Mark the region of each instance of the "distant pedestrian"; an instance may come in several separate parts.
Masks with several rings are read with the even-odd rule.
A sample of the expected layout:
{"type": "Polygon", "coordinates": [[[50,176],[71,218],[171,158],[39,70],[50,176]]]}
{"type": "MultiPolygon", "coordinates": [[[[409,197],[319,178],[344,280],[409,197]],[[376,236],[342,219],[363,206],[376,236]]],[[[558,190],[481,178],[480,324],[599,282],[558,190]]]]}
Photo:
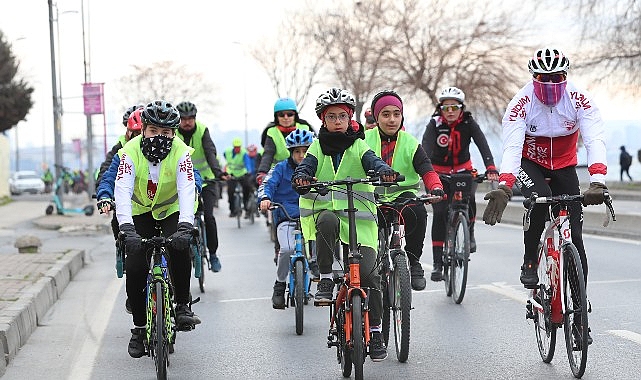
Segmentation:
{"type": "Polygon", "coordinates": [[[625,146],[621,146],[620,149],[621,151],[619,159],[620,167],[620,181],[623,182],[623,176],[624,172],[628,177],[630,181],[633,181],[629,173],[629,169],[631,165],[632,161],[632,156],[626,151],[625,146]]]}

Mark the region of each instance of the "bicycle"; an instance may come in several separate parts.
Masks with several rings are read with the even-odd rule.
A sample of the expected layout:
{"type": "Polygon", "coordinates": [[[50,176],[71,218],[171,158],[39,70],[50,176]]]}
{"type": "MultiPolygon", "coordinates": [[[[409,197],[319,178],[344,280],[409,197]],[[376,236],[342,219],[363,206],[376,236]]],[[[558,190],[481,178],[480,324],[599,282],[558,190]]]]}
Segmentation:
{"type": "Polygon", "coordinates": [[[280,208],[284,213],[286,220],[296,223],[296,228],[291,232],[294,236],[295,244],[294,253],[290,256],[289,267],[289,277],[288,290],[286,304],[295,308],[296,335],[303,335],[304,308],[303,306],[307,304],[310,296],[311,279],[309,273],[309,268],[307,256],[304,247],[302,231],[300,223],[300,218],[292,218],[288,213],[285,207],[281,203],[272,202],[270,210],[280,208]]]}
{"type": "MultiPolygon", "coordinates": [[[[528,231],[531,211],[536,204],[546,204],[547,208],[545,227],[538,249],[538,268],[539,284],[533,288],[526,305],[526,318],[534,321],[535,332],[540,356],[545,363],[550,363],[555,353],[556,337],[556,329],[563,326],[569,364],[574,377],[581,378],[584,373],[587,361],[588,341],[588,313],[592,310],[586,294],[586,287],[580,255],[571,239],[570,215],[569,204],[582,202],[584,195],[562,195],[547,197],[540,197],[535,192],[523,202],[527,209],[523,221],[523,229],[528,231]],[[553,210],[558,206],[558,214],[553,210]]],[[[616,220],[611,198],[607,190],[604,194],[607,209],[604,227],[608,225],[611,217],[616,220]]]]}
{"type": "Polygon", "coordinates": [[[241,182],[243,177],[231,177],[235,180],[234,183],[235,187],[234,189],[232,201],[232,207],[235,212],[234,216],[236,217],[237,223],[237,227],[241,229],[241,220],[243,208],[243,201],[242,203],[243,195],[241,182]]]}
{"type": "Polygon", "coordinates": [[[258,211],[257,204],[257,200],[256,189],[252,189],[249,193],[246,212],[251,224],[254,224],[255,222],[256,215],[258,211]]]}
{"type": "MultiPolygon", "coordinates": [[[[201,194],[198,194],[198,207],[194,217],[194,226],[195,230],[194,234],[194,238],[190,247],[190,253],[192,260],[192,264],[194,268],[194,277],[198,278],[199,288],[201,293],[205,293],[205,275],[206,271],[211,269],[211,264],[209,261],[207,244],[206,227],[204,220],[204,205],[201,194]]],[[[205,180],[206,183],[216,183],[213,181],[205,180]]]]}
{"type": "MultiPolygon", "coordinates": [[[[361,255],[357,241],[356,222],[356,214],[357,210],[354,205],[354,193],[353,186],[357,184],[371,184],[376,186],[391,185],[390,183],[382,183],[379,177],[370,176],[362,179],[348,177],[342,180],[322,182],[317,182],[301,187],[313,190],[322,196],[326,195],[331,191],[340,191],[346,194],[348,206],[345,211],[348,216],[349,243],[347,253],[343,255],[344,275],[334,280],[339,289],[334,299],[330,302],[313,301],[315,306],[330,306],[330,326],[327,347],[337,347],[337,359],[341,367],[342,374],[345,378],[351,376],[353,366],[356,380],[363,379],[363,364],[368,353],[370,340],[369,311],[369,295],[370,288],[361,288],[360,263],[361,255]]],[[[403,176],[398,175],[397,182],[404,180],[403,176]]]]}
{"type": "Polygon", "coordinates": [[[402,248],[401,240],[402,208],[413,202],[427,203],[440,197],[428,196],[421,197],[399,198],[393,201],[378,203],[378,208],[383,217],[378,223],[378,237],[379,243],[378,256],[381,261],[380,271],[382,284],[381,289],[383,300],[382,333],[386,345],[388,345],[390,329],[390,311],[393,315],[395,345],[397,359],[401,362],[406,362],[409,354],[410,330],[410,314],[412,307],[412,292],[408,258],[406,253],[402,248]]]}
{"type": "Polygon", "coordinates": [[[470,251],[470,235],[469,226],[470,222],[468,208],[473,186],[473,182],[480,183],[487,179],[485,174],[477,174],[476,169],[471,172],[448,174],[439,174],[441,181],[450,183],[448,196],[449,200],[445,244],[443,248],[443,279],[447,296],[451,298],[457,305],[463,301],[466,289],[470,251]]]}

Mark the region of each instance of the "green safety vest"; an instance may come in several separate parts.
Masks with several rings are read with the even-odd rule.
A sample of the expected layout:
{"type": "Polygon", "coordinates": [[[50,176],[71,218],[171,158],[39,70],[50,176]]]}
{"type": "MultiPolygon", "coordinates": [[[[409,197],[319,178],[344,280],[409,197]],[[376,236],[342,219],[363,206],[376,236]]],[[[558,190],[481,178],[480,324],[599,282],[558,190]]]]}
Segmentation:
{"type": "MultiPolygon", "coordinates": [[[[309,240],[316,240],[316,227],[315,223],[318,213],[323,210],[330,210],[337,214],[340,220],[340,240],[347,245],[349,241],[349,231],[347,215],[345,211],[348,207],[347,196],[344,192],[345,186],[340,186],[344,191],[333,191],[324,196],[314,192],[310,192],[300,197],[299,202],[301,224],[304,236],[309,240]]],[[[349,177],[356,178],[366,178],[365,171],[361,164],[362,156],[370,149],[364,141],[358,138],[343,154],[337,171],[335,172],[331,157],[323,154],[318,140],[314,140],[306,153],[317,158],[318,164],[315,176],[319,181],[330,181],[349,177]]],[[[374,187],[368,184],[358,184],[353,186],[354,194],[354,205],[358,211],[356,213],[357,242],[364,246],[370,247],[376,251],[378,240],[376,217],[376,206],[374,202],[374,187]]]]}
{"type": "Polygon", "coordinates": [[[224,156],[227,163],[227,172],[231,175],[235,177],[240,177],[248,173],[247,169],[244,162],[244,155],[246,154],[246,150],[243,148],[241,148],[240,152],[234,156],[233,153],[233,148],[229,148],[224,152],[224,156]]]}
{"type": "MultiPolygon", "coordinates": [[[[383,202],[392,201],[396,199],[401,193],[409,191],[417,195],[420,189],[420,177],[413,167],[413,160],[415,153],[419,146],[418,140],[410,134],[401,130],[398,134],[392,158],[392,169],[400,173],[405,176],[405,180],[398,183],[398,186],[382,187],[377,187],[375,191],[383,202]]],[[[365,131],[365,140],[372,150],[380,157],[381,155],[381,139],[378,127],[365,131]]]]}
{"type": "MultiPolygon", "coordinates": [[[[266,135],[272,138],[276,147],[276,153],[275,151],[272,167],[277,163],[286,159],[290,157],[290,153],[286,145],[285,138],[282,133],[277,126],[272,126],[274,127],[269,128],[266,135]]],[[[309,126],[305,124],[296,123],[296,128],[304,130],[310,130],[309,126]]]]}
{"type": "Polygon", "coordinates": [[[123,147],[124,147],[127,142],[125,135],[122,135],[118,137],[118,141],[120,142],[122,148],[123,147]]]}
{"type": "MultiPolygon", "coordinates": [[[[202,143],[202,139],[207,126],[196,120],[196,125],[195,130],[188,145],[194,149],[194,151],[191,157],[194,168],[198,169],[203,179],[213,179],[215,176],[207,161],[202,143]]],[[[177,130],[177,135],[184,143],[185,138],[179,130],[177,130]]]]}
{"type": "MultiPolygon", "coordinates": [[[[159,178],[156,193],[153,199],[149,199],[147,193],[147,189],[149,178],[149,167],[147,158],[143,155],[139,145],[143,135],[139,135],[128,141],[134,143],[127,143],[118,153],[122,160],[124,154],[128,155],[132,160],[136,169],[134,188],[132,199],[132,216],[143,214],[151,211],[154,219],[161,220],[174,213],[179,210],[179,205],[177,185],[176,181],[178,160],[187,152],[191,153],[194,149],[187,146],[182,140],[174,138],[170,152],[167,157],[160,162],[159,178]]],[[[194,214],[197,209],[197,201],[194,199],[194,214]]]]}

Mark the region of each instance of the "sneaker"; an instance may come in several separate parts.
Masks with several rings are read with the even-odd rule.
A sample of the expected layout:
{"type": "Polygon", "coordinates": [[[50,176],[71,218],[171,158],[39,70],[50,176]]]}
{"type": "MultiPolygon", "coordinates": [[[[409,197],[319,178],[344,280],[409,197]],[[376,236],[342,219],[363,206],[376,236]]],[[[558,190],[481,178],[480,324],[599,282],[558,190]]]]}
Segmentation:
{"type": "Polygon", "coordinates": [[[130,303],[129,298],[127,298],[125,304],[125,310],[128,314],[132,314],[131,304],[130,303]]]}
{"type": "Polygon", "coordinates": [[[539,281],[537,271],[537,267],[535,262],[531,261],[526,261],[521,267],[521,271],[520,280],[524,287],[530,289],[535,289],[539,281]]]}
{"type": "Polygon", "coordinates": [[[383,340],[382,332],[375,331],[370,333],[369,351],[369,355],[372,361],[377,362],[384,361],[387,357],[387,349],[383,340]]]}
{"type": "Polygon", "coordinates": [[[434,263],[433,265],[433,269],[431,273],[431,281],[438,282],[442,281],[442,277],[443,265],[442,263],[434,263]]]}
{"type": "Polygon", "coordinates": [[[424,271],[419,261],[410,265],[411,285],[412,289],[416,291],[424,290],[426,286],[426,281],[424,275],[424,271]]]}
{"type": "Polygon", "coordinates": [[[317,291],[315,295],[315,301],[322,302],[331,302],[333,297],[334,283],[331,279],[325,278],[320,280],[317,286],[317,291]]]}
{"type": "Polygon", "coordinates": [[[214,272],[219,272],[221,269],[221,264],[219,258],[215,255],[210,255],[211,270],[214,272]]]}
{"type": "Polygon", "coordinates": [[[313,278],[316,279],[320,278],[320,274],[318,265],[316,261],[310,261],[309,264],[309,269],[311,273],[313,278]]]}
{"type": "Polygon", "coordinates": [[[134,328],[130,330],[132,335],[128,345],[128,351],[129,355],[133,358],[140,358],[146,354],[144,343],[145,335],[145,328],[134,328]]]}
{"type": "Polygon", "coordinates": [[[273,309],[285,309],[285,295],[284,297],[286,287],[286,283],[282,282],[276,281],[273,287],[272,303],[273,309]]]}
{"type": "Polygon", "coordinates": [[[175,319],[177,327],[181,330],[189,330],[197,324],[201,323],[199,317],[192,312],[189,305],[185,304],[177,304],[175,311],[175,319]]]}

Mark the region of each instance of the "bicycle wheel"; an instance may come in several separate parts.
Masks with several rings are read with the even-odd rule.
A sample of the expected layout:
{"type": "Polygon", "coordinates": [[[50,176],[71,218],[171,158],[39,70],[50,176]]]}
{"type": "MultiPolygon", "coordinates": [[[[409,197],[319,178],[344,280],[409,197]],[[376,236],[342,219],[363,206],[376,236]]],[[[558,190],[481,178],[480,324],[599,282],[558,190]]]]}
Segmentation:
{"type": "Polygon", "coordinates": [[[383,300],[382,319],[382,333],[384,341],[387,347],[389,341],[391,302],[392,296],[390,293],[390,288],[389,284],[390,278],[390,268],[389,257],[387,249],[387,232],[383,229],[379,229],[378,236],[378,255],[381,259],[381,264],[380,268],[381,276],[381,291],[383,300]]]}
{"type": "Polygon", "coordinates": [[[363,314],[361,294],[357,292],[354,292],[351,299],[352,320],[351,333],[352,359],[354,370],[354,376],[356,380],[363,380],[363,366],[365,357],[364,352],[365,346],[364,346],[363,323],[363,314]]]}
{"type": "Polygon", "coordinates": [[[295,284],[294,289],[295,315],[296,325],[296,334],[300,336],[303,332],[303,323],[304,307],[303,309],[305,298],[304,267],[302,259],[295,262],[294,273],[295,284]]]}
{"type": "Polygon", "coordinates": [[[249,214],[250,223],[253,224],[255,223],[256,203],[256,198],[254,192],[252,191],[249,196],[247,211],[249,214]]]}
{"type": "Polygon", "coordinates": [[[204,222],[200,218],[199,227],[199,239],[198,243],[199,251],[201,254],[201,271],[199,279],[198,277],[199,288],[202,294],[205,292],[205,274],[209,269],[209,265],[208,252],[206,244],[206,234],[204,222]]]}
{"type": "Polygon", "coordinates": [[[340,363],[342,375],[345,377],[350,377],[352,372],[352,361],[351,350],[346,339],[345,324],[345,308],[344,304],[340,304],[342,305],[338,305],[339,309],[337,312],[336,326],[338,337],[339,346],[337,347],[338,351],[338,358],[340,363]]]}
{"type": "Polygon", "coordinates": [[[454,236],[451,259],[450,273],[450,277],[452,292],[452,299],[456,304],[460,304],[464,298],[466,287],[468,270],[470,242],[468,222],[463,214],[459,213],[454,225],[454,236]]]}
{"type": "Polygon", "coordinates": [[[540,283],[539,288],[533,291],[533,298],[541,305],[542,310],[536,307],[531,306],[538,349],[543,362],[550,363],[553,358],[555,351],[557,327],[551,320],[551,306],[552,291],[549,274],[547,272],[548,265],[547,262],[547,255],[543,245],[539,245],[539,251],[538,274],[540,283]]]}
{"type": "Polygon", "coordinates": [[[241,229],[241,224],[242,210],[243,212],[241,199],[242,195],[239,192],[235,192],[234,195],[234,208],[236,211],[237,227],[241,229]]]}
{"type": "Polygon", "coordinates": [[[165,319],[164,289],[161,282],[156,282],[154,287],[155,299],[155,315],[153,320],[155,325],[153,329],[154,336],[153,341],[153,349],[157,378],[159,380],[163,380],[167,379],[168,352],[165,319]]]}
{"type": "Polygon", "coordinates": [[[571,242],[563,246],[562,251],[564,261],[563,270],[564,283],[562,285],[565,308],[564,317],[564,331],[569,363],[573,374],[576,378],[580,378],[584,373],[587,361],[588,343],[588,315],[587,300],[584,276],[580,257],[576,248],[571,242]]]}
{"type": "Polygon", "coordinates": [[[393,287],[392,309],[394,317],[394,330],[396,353],[397,358],[399,362],[406,362],[408,358],[410,337],[410,323],[411,295],[412,291],[411,287],[409,270],[407,264],[407,259],[404,254],[400,253],[394,257],[394,263],[391,283],[393,287]]]}
{"type": "Polygon", "coordinates": [[[453,224],[448,217],[448,225],[446,231],[446,237],[445,244],[443,248],[443,255],[442,259],[443,265],[443,269],[442,280],[443,280],[446,293],[446,296],[449,297],[452,295],[452,285],[451,281],[450,274],[451,259],[453,255],[453,228],[452,226],[453,224]]]}

